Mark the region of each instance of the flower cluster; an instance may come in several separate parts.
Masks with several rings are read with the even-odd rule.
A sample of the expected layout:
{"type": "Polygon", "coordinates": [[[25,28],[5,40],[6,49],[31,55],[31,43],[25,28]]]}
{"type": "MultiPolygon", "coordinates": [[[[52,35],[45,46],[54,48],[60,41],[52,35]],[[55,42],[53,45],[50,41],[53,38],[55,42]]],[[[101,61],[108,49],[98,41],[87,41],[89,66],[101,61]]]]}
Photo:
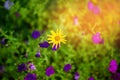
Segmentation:
{"type": "Polygon", "coordinates": [[[116,60],[111,60],[109,65],[109,69],[108,67],[109,72],[111,72],[112,73],[111,78],[111,79],[116,80],[120,80],[120,72],[116,71],[118,70],[118,65],[116,60]]]}
{"type": "MultiPolygon", "coordinates": [[[[53,75],[55,72],[54,67],[52,66],[48,66],[50,67],[46,68],[46,75],[49,76],[53,75]]],[[[69,72],[70,71],[72,67],[71,64],[65,64],[64,68],[62,69],[66,72],[69,72]]],[[[75,72],[74,77],[75,80],[78,80],[80,77],[79,73],[77,72],[75,72]]]]}
{"type": "MultiPolygon", "coordinates": [[[[42,41],[37,44],[40,49],[46,49],[51,46],[52,43],[52,45],[51,50],[56,51],[62,46],[61,43],[66,43],[66,41],[65,37],[66,37],[61,30],[57,29],[56,31],[51,31],[51,34],[47,36],[47,40],[43,41],[42,41]]],[[[36,71],[37,67],[34,65],[37,64],[32,62],[32,61],[30,61],[26,63],[22,63],[18,64],[17,69],[18,72],[27,72],[26,77],[25,75],[24,80],[37,80],[37,75],[34,73],[32,72],[36,71]]],[[[111,60],[109,65],[108,69],[111,74],[111,79],[116,80],[120,80],[120,72],[118,72],[118,64],[116,60],[111,60]]],[[[99,7],[99,5],[97,5],[97,0],[89,0],[88,3],[87,7],[89,11],[93,13],[94,14],[99,14],[101,11],[99,7]]],[[[104,39],[102,38],[100,33],[98,32],[93,35],[92,35],[91,40],[91,42],[92,40],[94,44],[102,44],[104,43],[104,39]]],[[[45,71],[46,76],[50,77],[51,76],[55,74],[55,68],[52,64],[51,66],[47,67],[45,71]]],[[[38,30],[34,30],[31,34],[32,41],[33,40],[39,40],[39,38],[42,34],[43,33],[38,30]]],[[[6,0],[4,4],[4,8],[8,10],[10,10],[14,4],[12,1],[13,0],[6,0]]],[[[67,75],[71,70],[72,72],[72,65],[70,64],[65,64],[63,68],[63,70],[67,75]]],[[[37,52],[33,55],[35,59],[40,59],[40,58],[42,55],[39,49],[38,52],[37,52]]],[[[73,20],[74,21],[74,25],[79,26],[80,24],[79,25],[79,20],[77,16],[75,16],[73,20]]],[[[75,72],[73,76],[74,76],[74,80],[79,80],[80,76],[79,72],[75,72]]],[[[0,41],[1,44],[4,45],[7,43],[7,39],[6,38],[2,38],[0,41]]],[[[4,71],[4,66],[2,66],[4,65],[0,66],[0,74],[4,72],[5,70],[4,71]]],[[[94,80],[96,79],[92,76],[91,76],[87,79],[90,80],[94,80]]],[[[20,17],[21,15],[17,12],[15,13],[16,17],[20,17]]],[[[28,55],[26,52],[25,57],[28,57],[28,55]]],[[[16,57],[18,54],[15,53],[16,57]]],[[[22,12],[21,8],[20,11],[22,12]]],[[[12,13],[11,11],[10,15],[12,13]]],[[[8,15],[7,17],[9,18],[8,15]]],[[[120,25],[120,20],[119,23],[120,25]]],[[[28,20],[29,22],[29,19],[28,20]]],[[[84,36],[84,33],[83,34],[84,36]]],[[[28,41],[27,42],[28,44],[28,41]]]]}
{"type": "MultiPolygon", "coordinates": [[[[48,44],[52,42],[53,44],[52,50],[54,50],[54,51],[58,49],[60,46],[60,42],[64,42],[67,41],[63,38],[66,37],[61,35],[61,31],[56,30],[58,31],[56,33],[52,31],[52,35],[49,35],[50,39],[49,37],[48,40],[52,40],[48,43],[47,41],[46,41],[39,43],[39,46],[42,48],[47,48],[51,45],[50,44],[48,44]]],[[[18,65],[18,71],[20,72],[30,70],[36,70],[36,68],[34,64],[30,61],[28,62],[26,63],[28,64],[23,63],[18,65]]],[[[50,76],[54,74],[55,73],[54,68],[53,66],[48,66],[50,67],[46,68],[46,76],[50,76]]],[[[37,79],[36,74],[29,73],[25,76],[24,80],[36,80],[37,79]]],[[[38,30],[34,30],[31,35],[32,38],[34,39],[38,39],[39,38],[41,34],[38,30]]],[[[70,70],[72,68],[69,66],[72,66],[68,64],[68,65],[65,66],[64,69],[66,71],[70,70]]],[[[39,58],[41,55],[39,50],[35,55],[36,58],[39,58]]]]}
{"type": "Polygon", "coordinates": [[[100,12],[100,8],[97,6],[93,4],[94,3],[89,1],[88,4],[88,9],[94,13],[95,14],[99,14],[100,12]]]}
{"type": "MultiPolygon", "coordinates": [[[[65,43],[66,40],[64,38],[65,36],[61,34],[61,31],[57,30],[56,32],[52,31],[51,30],[52,35],[48,35],[49,39],[48,37],[49,42],[45,41],[44,41],[40,43],[39,44],[40,47],[43,48],[48,48],[50,45],[50,43],[53,43],[52,50],[55,51],[59,48],[60,48],[60,44],[61,42],[65,43]]],[[[28,62],[26,66],[26,64],[21,64],[18,66],[18,70],[19,72],[29,70],[27,69],[32,70],[36,70],[36,69],[35,65],[31,62],[28,62]]],[[[92,39],[95,44],[98,44],[103,43],[103,39],[100,37],[100,33],[95,33],[97,34],[93,35],[92,39]]],[[[50,76],[49,77],[53,75],[54,73],[55,75],[55,71],[54,66],[50,66],[46,68],[46,73],[45,71],[46,76],[50,76]]],[[[36,75],[34,74],[29,73],[25,76],[24,80],[33,79],[31,80],[36,80],[36,75]]],[[[36,39],[40,37],[41,34],[40,33],[38,30],[35,30],[33,31],[31,37],[32,35],[32,38],[36,39]]],[[[69,72],[72,68],[71,64],[65,64],[65,65],[63,69],[65,72],[69,72]]],[[[112,65],[116,65],[115,64],[114,60],[112,63],[111,61],[110,72],[111,71],[115,71],[116,69],[117,68],[112,65]],[[113,66],[114,68],[115,69],[111,69],[113,66]]],[[[77,72],[75,72],[74,76],[74,80],[78,80],[80,78],[80,74],[77,72]]],[[[36,58],[39,58],[41,55],[39,50],[35,55],[36,58]]],[[[94,80],[94,77],[91,77],[87,80],[94,80]]]]}
{"type": "Polygon", "coordinates": [[[100,33],[97,33],[93,35],[92,38],[93,42],[96,44],[103,44],[104,42],[104,41],[101,37],[100,33]]]}

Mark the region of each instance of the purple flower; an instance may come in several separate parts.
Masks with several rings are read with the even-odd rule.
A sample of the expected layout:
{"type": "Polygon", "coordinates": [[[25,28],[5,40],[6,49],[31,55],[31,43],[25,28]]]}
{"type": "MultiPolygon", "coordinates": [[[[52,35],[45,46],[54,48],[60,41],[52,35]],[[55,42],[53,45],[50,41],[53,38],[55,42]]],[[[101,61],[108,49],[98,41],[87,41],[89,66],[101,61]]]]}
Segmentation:
{"type": "Polygon", "coordinates": [[[15,14],[16,17],[19,17],[20,15],[17,11],[15,14]]]}
{"type": "Polygon", "coordinates": [[[2,38],[1,43],[1,44],[5,44],[6,42],[5,43],[5,38],[2,38]]]}
{"type": "Polygon", "coordinates": [[[18,69],[19,72],[26,71],[27,69],[27,68],[26,64],[22,63],[23,64],[19,64],[17,69],[18,69]]]}
{"type": "Polygon", "coordinates": [[[89,1],[88,4],[88,9],[91,10],[95,7],[94,6],[93,3],[89,1]]]}
{"type": "Polygon", "coordinates": [[[66,64],[64,67],[64,71],[68,72],[71,68],[71,65],[70,64],[66,64]]]}
{"type": "Polygon", "coordinates": [[[40,57],[40,51],[38,51],[35,56],[36,57],[40,57]]]}
{"type": "Polygon", "coordinates": [[[49,76],[50,76],[55,73],[53,66],[51,66],[47,68],[46,71],[46,75],[49,76]]]}
{"type": "Polygon", "coordinates": [[[56,46],[55,44],[54,47],[53,46],[52,50],[55,51],[60,47],[60,45],[56,46]]]}
{"type": "Polygon", "coordinates": [[[13,6],[15,4],[9,0],[6,0],[5,4],[4,2],[4,7],[8,10],[10,10],[11,6],[13,6]]]}
{"type": "Polygon", "coordinates": [[[44,41],[44,42],[39,44],[40,47],[44,48],[48,48],[50,44],[46,41],[44,41]]]}
{"type": "Polygon", "coordinates": [[[28,73],[24,78],[24,80],[37,80],[36,74],[28,73]]]}
{"type": "Polygon", "coordinates": [[[103,44],[104,42],[105,41],[101,38],[100,33],[97,33],[93,35],[92,38],[93,42],[96,44],[103,44]]]}
{"type": "Polygon", "coordinates": [[[32,38],[36,39],[40,36],[40,32],[38,30],[34,30],[32,33],[32,38]]]}
{"type": "Polygon", "coordinates": [[[88,9],[91,11],[95,14],[99,14],[100,12],[100,8],[92,3],[92,2],[89,1],[88,4],[88,9]]]}
{"type": "Polygon", "coordinates": [[[111,77],[112,80],[120,80],[120,73],[114,73],[116,74],[112,74],[111,77]]]}
{"type": "Polygon", "coordinates": [[[3,45],[7,43],[7,39],[3,38],[2,37],[1,44],[3,44],[3,45]]]}
{"type": "Polygon", "coordinates": [[[77,80],[78,80],[80,76],[78,72],[77,71],[74,75],[74,79],[77,80]]]}
{"type": "Polygon", "coordinates": [[[29,66],[30,70],[36,70],[36,68],[34,64],[33,63],[29,63],[29,66]]]}
{"type": "Polygon", "coordinates": [[[111,60],[110,63],[109,67],[109,71],[112,73],[116,73],[116,72],[118,68],[118,64],[117,64],[116,60],[111,60]]]}
{"type": "Polygon", "coordinates": [[[94,80],[94,77],[91,77],[87,80],[94,80]]]}
{"type": "Polygon", "coordinates": [[[4,71],[4,66],[2,64],[0,67],[0,73],[3,73],[4,71]]]}

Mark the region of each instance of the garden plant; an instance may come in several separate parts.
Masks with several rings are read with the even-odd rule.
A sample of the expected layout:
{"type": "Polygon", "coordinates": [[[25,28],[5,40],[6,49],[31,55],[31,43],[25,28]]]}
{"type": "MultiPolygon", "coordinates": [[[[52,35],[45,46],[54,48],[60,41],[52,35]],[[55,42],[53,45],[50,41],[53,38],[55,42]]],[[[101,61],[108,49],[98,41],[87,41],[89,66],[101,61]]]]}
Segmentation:
{"type": "Polygon", "coordinates": [[[0,0],[0,80],[120,80],[120,0],[0,0]]]}

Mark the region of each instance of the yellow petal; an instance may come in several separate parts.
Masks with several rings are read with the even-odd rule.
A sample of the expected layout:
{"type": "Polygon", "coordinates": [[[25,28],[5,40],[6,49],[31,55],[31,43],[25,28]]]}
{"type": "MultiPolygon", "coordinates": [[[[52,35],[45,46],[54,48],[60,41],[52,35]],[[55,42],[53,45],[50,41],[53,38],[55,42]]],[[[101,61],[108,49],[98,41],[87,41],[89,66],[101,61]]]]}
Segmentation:
{"type": "Polygon", "coordinates": [[[66,36],[67,35],[63,35],[62,38],[65,38],[66,36]]]}
{"type": "Polygon", "coordinates": [[[53,31],[51,31],[52,35],[56,35],[57,34],[53,31]]]}
{"type": "Polygon", "coordinates": [[[58,33],[60,31],[57,29],[56,33],[58,33]]]}
{"type": "Polygon", "coordinates": [[[53,43],[52,48],[57,44],[53,43]]]}
{"type": "Polygon", "coordinates": [[[48,43],[53,43],[53,41],[49,41],[48,43]]]}
{"type": "Polygon", "coordinates": [[[66,41],[67,40],[61,40],[61,43],[62,41],[65,45],[66,41]]]}
{"type": "Polygon", "coordinates": [[[53,40],[53,38],[49,38],[46,40],[53,40]]]}
{"type": "Polygon", "coordinates": [[[48,37],[52,37],[54,35],[47,35],[48,37]]]}

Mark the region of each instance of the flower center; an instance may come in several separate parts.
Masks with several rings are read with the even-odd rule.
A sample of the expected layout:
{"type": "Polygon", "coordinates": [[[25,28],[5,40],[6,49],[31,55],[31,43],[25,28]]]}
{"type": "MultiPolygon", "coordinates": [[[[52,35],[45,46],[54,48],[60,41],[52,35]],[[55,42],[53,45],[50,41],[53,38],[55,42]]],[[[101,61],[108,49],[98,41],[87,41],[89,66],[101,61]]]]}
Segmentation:
{"type": "Polygon", "coordinates": [[[60,36],[55,36],[55,40],[58,41],[60,40],[60,36]]]}

